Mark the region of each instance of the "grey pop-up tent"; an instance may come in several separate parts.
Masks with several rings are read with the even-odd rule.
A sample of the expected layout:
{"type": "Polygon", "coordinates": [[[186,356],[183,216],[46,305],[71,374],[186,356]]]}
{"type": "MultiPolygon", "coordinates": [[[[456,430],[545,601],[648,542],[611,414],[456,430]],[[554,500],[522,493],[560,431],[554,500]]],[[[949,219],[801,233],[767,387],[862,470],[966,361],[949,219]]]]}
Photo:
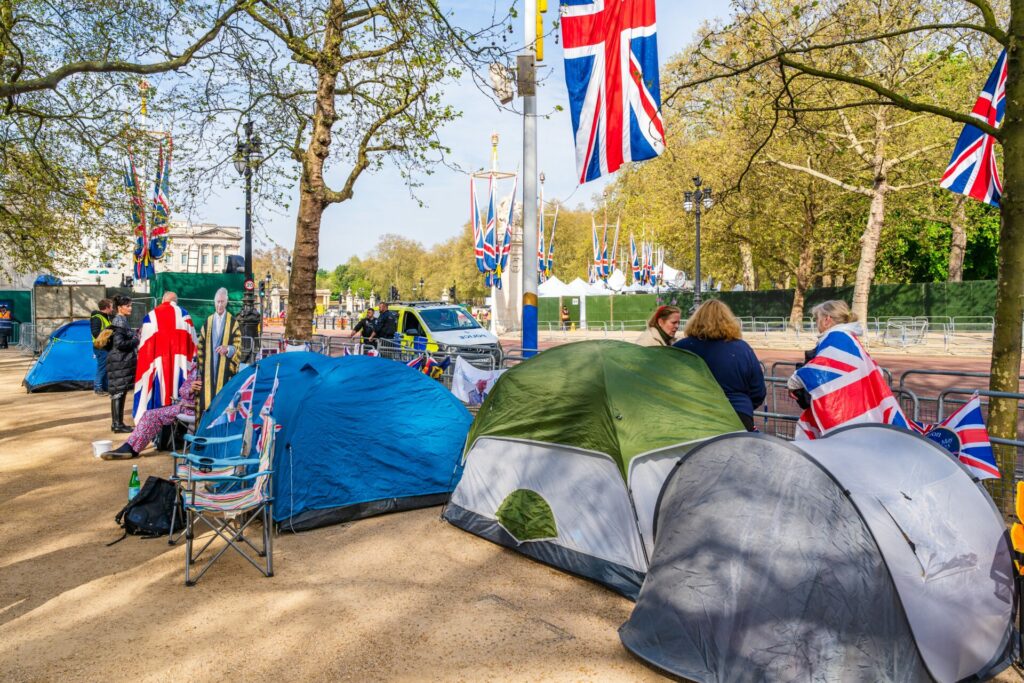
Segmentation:
{"type": "Polygon", "coordinates": [[[665,483],[656,514],[655,541],[649,571],[630,619],[619,631],[627,649],[659,668],[694,681],[748,681],[760,680],[957,681],[990,675],[1008,663],[1014,600],[1013,566],[1005,525],[984,488],[940,447],[903,429],[863,424],[839,431],[820,441],[791,443],[763,435],[726,435],[701,444],[684,455],[665,483]]]}

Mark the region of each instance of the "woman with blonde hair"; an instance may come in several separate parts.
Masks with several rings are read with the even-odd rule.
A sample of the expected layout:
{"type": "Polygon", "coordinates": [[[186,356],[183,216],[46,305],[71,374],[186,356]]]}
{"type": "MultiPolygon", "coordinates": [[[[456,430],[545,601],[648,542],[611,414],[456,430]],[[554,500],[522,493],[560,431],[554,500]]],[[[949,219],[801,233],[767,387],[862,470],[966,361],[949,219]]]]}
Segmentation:
{"type": "Polygon", "coordinates": [[[702,358],[721,387],[740,420],[748,431],[754,431],[753,411],[764,402],[766,390],[762,368],[752,349],[742,338],[740,322],[726,304],[715,298],[704,302],[688,320],[684,330],[686,337],[673,345],[694,353],[702,358]]]}
{"type": "Polygon", "coordinates": [[[636,341],[638,345],[651,347],[671,345],[679,328],[681,317],[681,309],[675,306],[664,305],[656,308],[649,320],[644,331],[636,341]]]}

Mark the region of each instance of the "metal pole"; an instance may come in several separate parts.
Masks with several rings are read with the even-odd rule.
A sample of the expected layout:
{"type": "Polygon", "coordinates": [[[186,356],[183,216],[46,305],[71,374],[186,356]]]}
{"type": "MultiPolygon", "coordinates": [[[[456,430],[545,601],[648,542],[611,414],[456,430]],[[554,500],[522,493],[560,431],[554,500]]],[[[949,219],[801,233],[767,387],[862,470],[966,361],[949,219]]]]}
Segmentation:
{"type": "Polygon", "coordinates": [[[701,274],[700,237],[701,201],[702,200],[701,193],[698,186],[698,190],[695,194],[696,241],[695,256],[695,277],[693,307],[694,310],[701,305],[701,274]]]}
{"type": "Polygon", "coordinates": [[[255,308],[255,285],[252,272],[252,159],[253,148],[252,135],[253,125],[251,121],[244,124],[246,138],[244,153],[245,168],[244,172],[246,197],[245,204],[245,243],[244,247],[245,267],[245,278],[242,310],[238,317],[243,339],[249,338],[248,348],[243,344],[242,362],[250,363],[255,360],[258,354],[256,347],[258,340],[261,317],[255,308]]]}
{"type": "MultiPolygon", "coordinates": [[[[252,268],[252,199],[251,195],[252,185],[251,151],[247,150],[246,155],[245,184],[246,199],[245,208],[245,278],[247,283],[253,279],[252,268]]],[[[245,297],[246,301],[251,301],[252,295],[252,290],[246,288],[245,297]]],[[[251,123],[246,123],[247,146],[251,131],[251,123]]]]}
{"type": "Polygon", "coordinates": [[[523,279],[522,340],[524,356],[529,357],[538,346],[538,308],[537,288],[538,284],[537,239],[538,180],[536,111],[537,107],[535,90],[534,65],[536,53],[537,29],[537,0],[525,0],[525,32],[526,60],[520,60],[520,66],[524,61],[528,65],[527,82],[524,97],[523,122],[523,257],[521,270],[523,279]]]}

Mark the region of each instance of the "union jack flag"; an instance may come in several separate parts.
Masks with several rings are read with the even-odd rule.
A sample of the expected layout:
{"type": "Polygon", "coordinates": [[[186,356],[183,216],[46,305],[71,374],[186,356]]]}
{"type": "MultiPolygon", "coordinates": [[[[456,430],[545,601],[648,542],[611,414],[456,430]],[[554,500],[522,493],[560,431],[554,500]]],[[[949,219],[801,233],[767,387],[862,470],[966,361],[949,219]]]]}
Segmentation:
{"type": "Polygon", "coordinates": [[[538,248],[537,252],[538,266],[538,275],[540,283],[545,281],[545,264],[546,256],[545,233],[543,203],[543,199],[541,199],[540,206],[540,210],[538,214],[538,248]]]}
{"type": "Polygon", "coordinates": [[[494,178],[491,177],[489,183],[489,199],[486,223],[483,233],[483,259],[485,272],[488,286],[491,286],[492,278],[491,272],[496,268],[498,257],[496,239],[496,224],[495,195],[494,178]]]}
{"type": "MultiPolygon", "coordinates": [[[[1002,190],[994,148],[996,143],[995,139],[975,126],[967,124],[963,129],[955,146],[951,160],[940,182],[940,186],[955,192],[998,207],[1002,190]]],[[[1007,73],[1007,60],[1005,49],[1000,55],[970,115],[995,127],[999,126],[1005,113],[1005,104],[1007,73]]]]}
{"type": "Polygon", "coordinates": [[[515,200],[517,190],[518,176],[516,176],[510,197],[507,218],[502,242],[496,256],[496,265],[494,279],[494,284],[498,289],[502,289],[502,275],[507,271],[508,267],[512,243],[512,236],[515,200]]]}
{"type": "Polygon", "coordinates": [[[423,354],[406,363],[408,367],[415,369],[434,379],[440,379],[446,369],[450,366],[451,358],[447,357],[442,361],[438,362],[427,354],[423,354]]]}
{"type": "Polygon", "coordinates": [[[556,205],[556,207],[551,230],[550,240],[548,245],[547,260],[546,266],[544,269],[545,278],[550,277],[553,272],[553,260],[555,241],[555,233],[560,205],[556,205]]]}
{"type": "Polygon", "coordinates": [[[275,378],[271,390],[260,411],[260,417],[266,417],[272,414],[275,398],[279,385],[279,381],[276,370],[275,372],[275,378]]]}
{"type": "Polygon", "coordinates": [[[601,249],[596,230],[596,222],[592,214],[592,233],[593,255],[593,266],[591,272],[590,282],[592,283],[596,282],[596,277],[600,276],[603,271],[601,267],[601,249]]]}
{"type": "Polygon", "coordinates": [[[855,335],[845,330],[831,329],[818,345],[814,358],[795,372],[802,381],[811,398],[811,407],[803,412],[797,424],[796,439],[813,439],[822,437],[840,427],[858,423],[881,423],[910,428],[909,423],[876,363],[867,353],[855,335]]]}
{"type": "Polygon", "coordinates": [[[129,149],[127,161],[124,167],[124,180],[126,190],[129,196],[130,210],[133,226],[133,233],[135,238],[134,259],[134,279],[139,280],[146,280],[155,274],[149,252],[149,236],[144,205],[133,152],[129,149]]]}
{"type": "MultiPolygon", "coordinates": [[[[253,372],[243,383],[235,393],[223,413],[210,423],[206,428],[209,429],[221,424],[232,423],[239,417],[247,421],[250,417],[257,372],[253,372]]],[[[273,394],[267,399],[271,404],[271,410],[273,405],[273,394]]],[[[275,377],[275,392],[277,381],[275,377]]]]}
{"type": "Polygon", "coordinates": [[[984,422],[979,396],[976,392],[969,401],[938,424],[929,424],[911,423],[911,429],[938,443],[955,456],[979,479],[1000,478],[1000,473],[984,422]]]}
{"type": "Polygon", "coordinates": [[[560,9],[565,61],[565,74],[569,97],[580,182],[584,183],[615,171],[624,163],[652,158],[662,153],[665,148],[658,69],[655,10],[655,0],[562,0],[560,9]]]}
{"type": "Polygon", "coordinates": [[[486,272],[484,265],[484,246],[483,231],[480,221],[480,215],[475,192],[475,180],[470,176],[471,225],[473,230],[474,250],[475,259],[478,270],[482,273],[486,272]]]}
{"type": "Polygon", "coordinates": [[[168,239],[170,214],[169,191],[169,181],[172,161],[173,143],[169,135],[166,141],[166,145],[162,142],[160,146],[154,186],[153,205],[150,229],[149,255],[153,259],[159,260],[165,255],[168,239]]]}
{"type": "Polygon", "coordinates": [[[633,234],[631,232],[630,237],[630,258],[634,284],[640,282],[641,276],[641,267],[640,258],[633,234]]]}
{"type": "MultiPolygon", "coordinates": [[[[261,431],[257,443],[256,450],[261,453],[270,435],[281,430],[281,425],[277,424],[272,415],[276,393],[279,386],[278,367],[275,371],[275,375],[273,384],[271,390],[260,411],[260,416],[262,420],[262,425],[258,427],[261,431]]],[[[252,400],[252,388],[249,391],[249,401],[250,407],[252,400]]]]}
{"type": "Polygon", "coordinates": [[[137,358],[135,382],[133,394],[133,418],[137,423],[148,409],[171,405],[179,395],[179,386],[186,377],[189,365],[196,352],[196,341],[193,323],[188,312],[173,302],[166,302],[157,306],[144,317],[140,332],[140,340],[137,358]]]}
{"type": "Polygon", "coordinates": [[[603,230],[600,261],[599,262],[599,276],[603,279],[607,279],[607,277],[610,273],[607,234],[607,225],[605,225],[603,230]]]}

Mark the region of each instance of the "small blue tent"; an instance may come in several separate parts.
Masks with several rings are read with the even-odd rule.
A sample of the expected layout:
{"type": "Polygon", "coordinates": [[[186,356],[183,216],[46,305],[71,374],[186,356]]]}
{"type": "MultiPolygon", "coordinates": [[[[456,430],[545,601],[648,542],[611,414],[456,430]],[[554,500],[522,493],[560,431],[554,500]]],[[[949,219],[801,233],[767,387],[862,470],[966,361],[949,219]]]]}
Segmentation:
{"type": "MultiPolygon", "coordinates": [[[[332,358],[303,351],[271,356],[259,363],[253,401],[256,415],[266,400],[277,372],[279,383],[273,413],[281,428],[277,436],[274,467],[274,519],[283,529],[299,531],[388,512],[406,510],[444,503],[458,479],[461,454],[472,418],[464,406],[442,384],[396,361],[362,356],[332,358]]],[[[235,392],[257,368],[245,368],[223,388],[202,418],[197,434],[213,436],[240,432],[244,421],[206,428],[225,409],[235,392]]]]}
{"type": "Polygon", "coordinates": [[[96,371],[96,362],[93,355],[92,337],[89,320],[77,320],[61,326],[51,334],[42,353],[29,369],[23,381],[28,392],[64,390],[89,389],[93,388],[96,371]]]}

